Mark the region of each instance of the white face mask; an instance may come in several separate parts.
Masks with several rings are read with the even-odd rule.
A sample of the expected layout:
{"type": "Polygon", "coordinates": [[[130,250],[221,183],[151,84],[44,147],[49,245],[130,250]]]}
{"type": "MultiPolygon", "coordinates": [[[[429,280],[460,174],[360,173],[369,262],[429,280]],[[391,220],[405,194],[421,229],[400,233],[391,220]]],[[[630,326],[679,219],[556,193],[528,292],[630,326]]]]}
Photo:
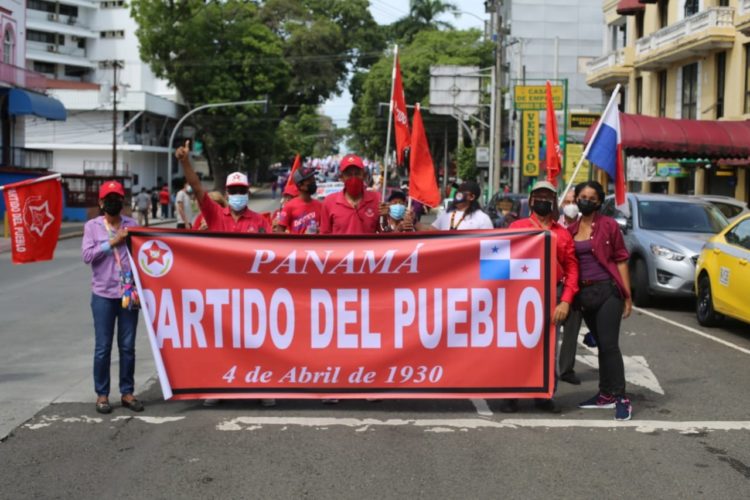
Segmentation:
{"type": "Polygon", "coordinates": [[[579,215],[579,207],[575,204],[570,204],[563,207],[563,212],[566,217],[570,219],[577,219],[579,215]]]}

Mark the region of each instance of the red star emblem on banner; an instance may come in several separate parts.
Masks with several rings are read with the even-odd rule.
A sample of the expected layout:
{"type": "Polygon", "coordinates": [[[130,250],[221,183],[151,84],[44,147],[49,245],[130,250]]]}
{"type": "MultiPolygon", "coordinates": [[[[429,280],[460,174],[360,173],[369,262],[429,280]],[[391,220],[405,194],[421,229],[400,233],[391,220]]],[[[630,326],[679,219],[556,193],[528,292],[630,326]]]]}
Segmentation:
{"type": "Polygon", "coordinates": [[[28,210],[30,221],[28,228],[30,232],[34,232],[41,237],[49,226],[55,220],[49,209],[48,203],[46,200],[44,203],[34,206],[28,204],[28,210]]]}
{"type": "Polygon", "coordinates": [[[146,249],[147,261],[147,265],[151,265],[152,263],[157,262],[162,265],[165,265],[164,261],[164,257],[167,251],[159,247],[156,242],[152,242],[150,248],[146,249]]]}

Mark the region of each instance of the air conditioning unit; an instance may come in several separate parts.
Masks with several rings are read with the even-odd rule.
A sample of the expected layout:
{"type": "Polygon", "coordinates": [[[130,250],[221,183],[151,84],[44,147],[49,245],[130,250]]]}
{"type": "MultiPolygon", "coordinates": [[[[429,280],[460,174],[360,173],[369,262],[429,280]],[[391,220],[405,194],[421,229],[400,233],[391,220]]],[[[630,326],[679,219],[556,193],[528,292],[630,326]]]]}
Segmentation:
{"type": "Polygon", "coordinates": [[[50,52],[57,53],[58,51],[58,46],[56,45],[47,45],[47,51],[50,52]]]}
{"type": "Polygon", "coordinates": [[[49,13],[48,16],[48,20],[51,21],[58,21],[59,19],[58,15],[54,13],[49,13]]]}

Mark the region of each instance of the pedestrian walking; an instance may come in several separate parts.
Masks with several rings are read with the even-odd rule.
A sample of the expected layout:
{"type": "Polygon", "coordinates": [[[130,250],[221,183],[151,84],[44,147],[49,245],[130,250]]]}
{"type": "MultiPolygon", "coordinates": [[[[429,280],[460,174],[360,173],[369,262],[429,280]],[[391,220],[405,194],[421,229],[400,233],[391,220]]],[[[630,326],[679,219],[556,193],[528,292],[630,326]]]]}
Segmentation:
{"type": "Polygon", "coordinates": [[[134,395],[135,342],[138,319],[137,296],[134,292],[132,274],[125,243],[129,228],[137,225],[136,221],[122,214],[125,191],[118,181],[108,181],[101,185],[99,192],[99,206],[103,214],[85,223],[82,244],[82,258],[85,263],[91,265],[93,273],[91,303],[94,324],[95,342],[93,371],[94,387],[97,396],[95,408],[97,412],[107,414],[113,411],[109,401],[110,383],[110,358],[116,323],[119,358],[119,386],[122,406],[137,412],[143,411],[143,405],[134,395]]]}
{"type": "Polygon", "coordinates": [[[159,204],[161,208],[161,215],[162,219],[168,219],[169,215],[170,195],[168,186],[165,184],[159,193],[159,204]]]}
{"type": "Polygon", "coordinates": [[[152,220],[155,220],[157,218],[159,209],[159,191],[157,187],[153,187],[150,192],[151,210],[152,220]]]}
{"type": "MultiPolygon", "coordinates": [[[[534,186],[529,196],[529,204],[532,213],[528,218],[520,219],[510,224],[509,229],[539,229],[548,230],[556,235],[556,265],[558,281],[557,286],[558,303],[553,313],[553,320],[557,327],[555,343],[556,346],[560,326],[568,317],[573,300],[578,290],[578,263],[572,237],[564,227],[557,222],[556,190],[554,185],[546,181],[539,181],[534,186]]],[[[561,411],[552,398],[544,399],[537,398],[535,402],[536,407],[544,411],[555,413],[561,411]]],[[[505,399],[500,411],[513,413],[518,410],[518,401],[514,399],[505,399]]]]}
{"type": "Polygon", "coordinates": [[[628,269],[629,254],[625,246],[622,234],[616,220],[598,213],[605,196],[602,185],[595,181],[578,184],[575,189],[576,202],[582,216],[567,229],[574,238],[575,249],[579,262],[579,291],[575,304],[582,312],[583,319],[593,335],[598,347],[599,375],[599,392],[591,398],[579,404],[579,408],[615,409],[615,420],[631,420],[632,406],[625,393],[625,379],[623,358],[619,345],[620,321],[630,315],[632,307],[628,269]]]}
{"type": "Polygon", "coordinates": [[[151,197],[144,186],[134,200],[135,210],[137,215],[138,225],[146,228],[149,224],[149,213],[152,209],[151,204],[151,197]]]}
{"type": "Polygon", "coordinates": [[[183,188],[177,194],[175,200],[175,205],[177,216],[177,229],[192,229],[192,222],[195,218],[196,212],[193,205],[193,188],[185,181],[183,188]]]}

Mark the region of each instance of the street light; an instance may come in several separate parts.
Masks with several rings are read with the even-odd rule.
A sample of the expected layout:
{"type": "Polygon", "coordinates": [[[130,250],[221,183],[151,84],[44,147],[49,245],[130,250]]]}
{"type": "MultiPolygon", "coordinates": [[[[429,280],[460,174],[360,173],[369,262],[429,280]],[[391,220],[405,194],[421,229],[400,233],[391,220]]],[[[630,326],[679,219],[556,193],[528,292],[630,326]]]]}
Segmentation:
{"type": "Polygon", "coordinates": [[[199,111],[210,108],[251,105],[263,104],[267,107],[268,103],[268,99],[262,100],[255,100],[239,101],[219,103],[208,104],[197,107],[185,114],[177,123],[173,129],[168,144],[168,189],[172,190],[172,146],[177,132],[183,122],[191,115],[199,111]]]}

